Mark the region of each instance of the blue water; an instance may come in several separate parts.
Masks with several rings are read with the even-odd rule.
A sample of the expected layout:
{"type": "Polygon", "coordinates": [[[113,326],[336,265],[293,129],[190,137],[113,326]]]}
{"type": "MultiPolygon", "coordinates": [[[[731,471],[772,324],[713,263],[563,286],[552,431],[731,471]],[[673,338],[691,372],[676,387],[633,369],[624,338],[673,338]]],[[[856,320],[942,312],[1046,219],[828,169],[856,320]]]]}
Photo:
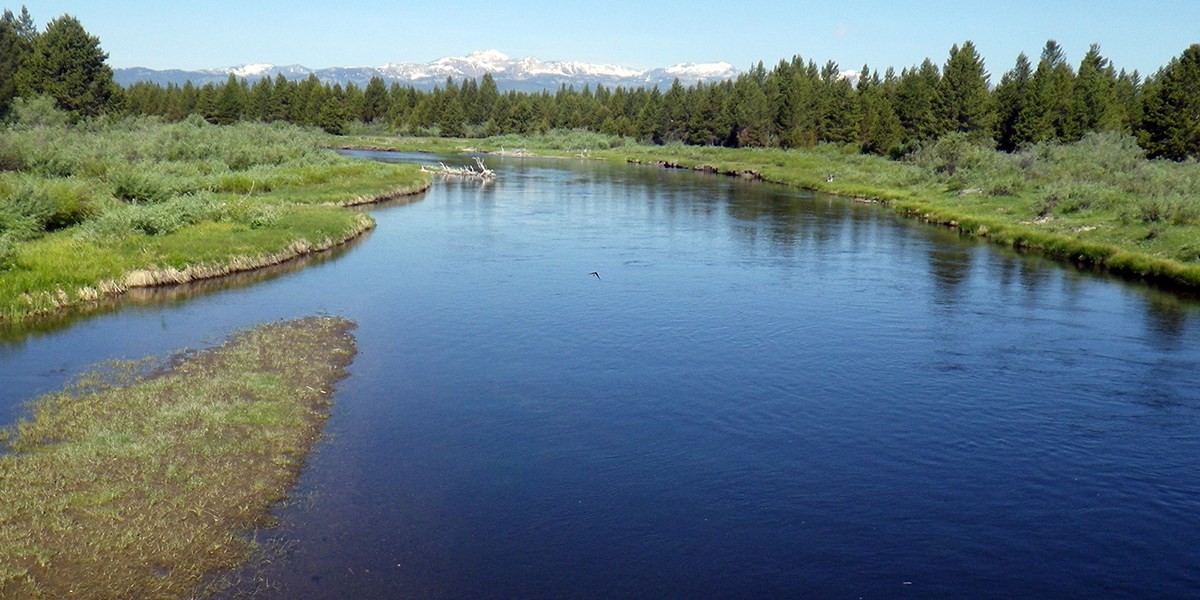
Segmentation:
{"type": "Polygon", "coordinates": [[[138,356],[216,342],[222,335],[255,322],[323,312],[357,320],[359,355],[338,390],[327,432],[278,528],[258,535],[282,539],[287,553],[263,574],[281,598],[413,597],[418,598],[810,597],[825,598],[1185,598],[1200,595],[1200,342],[1197,303],[959,239],[950,232],[896,218],[887,209],[722,177],[574,161],[491,161],[501,177],[491,184],[443,181],[417,203],[370,209],[380,225],[366,240],[334,258],[250,285],[134,305],[0,345],[0,384],[18,400],[52,388],[85,365],[107,357],[138,356]]]}

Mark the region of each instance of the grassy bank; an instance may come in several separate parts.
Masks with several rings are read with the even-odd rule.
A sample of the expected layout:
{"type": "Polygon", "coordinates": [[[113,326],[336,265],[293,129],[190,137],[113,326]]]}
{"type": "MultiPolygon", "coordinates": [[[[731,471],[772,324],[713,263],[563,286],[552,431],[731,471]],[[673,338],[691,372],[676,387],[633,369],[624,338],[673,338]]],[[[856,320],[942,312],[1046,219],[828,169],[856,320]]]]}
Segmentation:
{"type": "Polygon", "coordinates": [[[0,324],[10,324],[141,286],[174,283],[261,267],[341,244],[374,226],[369,217],[339,208],[420,192],[429,186],[431,178],[415,167],[343,158],[327,150],[328,136],[288,126],[251,124],[219,128],[193,118],[173,125],[141,120],[74,126],[13,127],[0,132],[0,324]]]}
{"type": "Polygon", "coordinates": [[[523,147],[539,155],[594,158],[691,169],[752,178],[887,204],[902,215],[953,228],[967,235],[1039,253],[1089,269],[1100,270],[1174,289],[1200,290],[1200,163],[1147,160],[1132,138],[1111,134],[1091,134],[1075,144],[1041,144],[1013,154],[999,153],[964,136],[950,135],[899,161],[860,153],[854,147],[828,145],[802,150],[716,148],[679,145],[643,146],[616,137],[580,132],[554,132],[532,137],[425,141],[413,138],[366,140],[391,149],[447,151],[469,147],[484,152],[523,147]]]}
{"type": "Polygon", "coordinates": [[[354,354],[353,324],[341,319],[315,317],[266,325],[238,334],[220,347],[182,357],[166,371],[149,361],[111,365],[84,376],[66,390],[42,397],[32,404],[32,415],[10,431],[11,453],[0,455],[0,593],[2,598],[184,598],[221,583],[216,571],[232,569],[252,555],[256,546],[242,532],[270,523],[270,507],[284,497],[321,430],[329,410],[332,385],[342,377],[354,354]]]}

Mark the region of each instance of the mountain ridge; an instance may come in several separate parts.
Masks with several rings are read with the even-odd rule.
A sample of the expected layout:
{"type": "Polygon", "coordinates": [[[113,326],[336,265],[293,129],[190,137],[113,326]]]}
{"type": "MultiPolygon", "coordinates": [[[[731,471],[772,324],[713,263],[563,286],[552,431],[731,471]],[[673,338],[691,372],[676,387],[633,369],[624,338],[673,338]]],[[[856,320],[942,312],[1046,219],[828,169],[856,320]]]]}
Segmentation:
{"type": "Polygon", "coordinates": [[[223,68],[192,70],[173,69],[157,70],[139,67],[113,69],[117,84],[128,86],[138,82],[181,85],[190,80],[195,85],[224,82],[230,75],[253,82],[265,77],[275,78],[279,73],[289,80],[302,79],[314,74],[324,83],[354,84],[363,87],[376,75],[388,83],[394,82],[427,90],[444,84],[448,76],[458,81],[469,78],[478,79],[489,72],[501,91],[552,91],[565,84],[580,87],[588,85],[667,88],[677,78],[685,85],[736,78],[740,72],[727,62],[685,63],[664,67],[640,69],[614,64],[596,64],[573,61],[544,61],[535,57],[512,58],[497,50],[480,50],[461,57],[446,57],[425,63],[389,63],[376,67],[356,66],[313,69],[297,64],[283,66],[266,63],[251,63],[223,68]]]}

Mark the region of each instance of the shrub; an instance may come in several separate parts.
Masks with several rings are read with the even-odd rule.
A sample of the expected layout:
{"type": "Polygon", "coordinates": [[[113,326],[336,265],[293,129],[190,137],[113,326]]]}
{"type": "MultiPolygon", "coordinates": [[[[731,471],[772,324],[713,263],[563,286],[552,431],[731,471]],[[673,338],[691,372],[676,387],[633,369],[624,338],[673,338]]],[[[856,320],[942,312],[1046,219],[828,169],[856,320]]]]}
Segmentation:
{"type": "Polygon", "coordinates": [[[966,134],[957,132],[946,135],[934,142],[925,144],[910,156],[909,160],[940,175],[951,177],[957,174],[960,169],[969,170],[996,154],[994,150],[966,134]]]}
{"type": "Polygon", "coordinates": [[[10,269],[15,266],[19,250],[18,242],[14,240],[6,232],[0,231],[0,271],[5,271],[10,269]]]}
{"type": "Polygon", "coordinates": [[[1039,202],[1043,214],[1048,214],[1053,211],[1062,214],[1067,214],[1091,210],[1101,210],[1113,208],[1121,203],[1123,196],[1120,190],[1113,186],[1102,183],[1069,180],[1049,183],[1038,190],[1039,202]]]}
{"type": "Polygon", "coordinates": [[[53,127],[66,125],[70,120],[70,116],[57,108],[55,100],[51,96],[41,95],[28,98],[15,98],[12,107],[12,119],[15,124],[23,128],[44,127],[53,127]]]}
{"type": "Polygon", "coordinates": [[[134,167],[128,167],[118,171],[108,173],[108,182],[113,185],[113,194],[117,199],[135,203],[156,203],[165,201],[172,196],[171,190],[161,179],[154,174],[134,167]]]}
{"type": "Polygon", "coordinates": [[[121,205],[111,208],[85,223],[80,229],[80,235],[86,238],[120,238],[133,233],[142,233],[148,235],[162,235],[172,233],[186,226],[205,220],[216,220],[221,214],[219,205],[210,195],[202,193],[175,197],[170,200],[155,204],[135,204],[121,205]]]}
{"type": "Polygon", "coordinates": [[[5,228],[10,231],[23,231],[30,235],[63,228],[80,223],[96,212],[97,204],[92,188],[83,181],[72,179],[47,180],[36,178],[25,179],[6,183],[0,187],[0,202],[7,217],[0,218],[8,224],[5,228]]]}
{"type": "Polygon", "coordinates": [[[1176,194],[1141,197],[1128,205],[1122,215],[1122,219],[1127,222],[1138,221],[1149,224],[1164,224],[1185,225],[1194,224],[1200,221],[1200,199],[1193,197],[1176,194]]]}

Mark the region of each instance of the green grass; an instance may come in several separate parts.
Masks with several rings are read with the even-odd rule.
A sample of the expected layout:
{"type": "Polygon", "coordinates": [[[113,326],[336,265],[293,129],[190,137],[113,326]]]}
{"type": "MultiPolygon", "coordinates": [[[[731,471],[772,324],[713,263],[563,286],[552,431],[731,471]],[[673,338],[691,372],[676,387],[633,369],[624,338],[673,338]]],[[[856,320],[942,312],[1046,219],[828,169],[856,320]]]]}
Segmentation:
{"type": "Polygon", "coordinates": [[[235,568],[254,554],[255,544],[244,532],[271,523],[269,509],[289,491],[329,412],[332,385],[342,377],[355,352],[350,323],[342,319],[315,317],[266,325],[236,335],[221,347],[185,356],[164,372],[153,360],[110,364],[83,376],[65,390],[47,395],[31,403],[31,416],[9,431],[11,452],[0,458],[0,598],[186,598],[209,592],[222,581],[213,573],[235,568]]]}
{"type": "MultiPolygon", "coordinates": [[[[1091,134],[1075,144],[1041,144],[1013,154],[1000,153],[965,136],[952,135],[925,146],[900,161],[861,153],[853,146],[822,145],[804,150],[715,148],[680,145],[648,146],[595,138],[587,157],[652,165],[663,164],[730,175],[758,177],[770,182],[881,202],[902,215],[953,228],[966,235],[1040,253],[1090,269],[1099,269],[1170,288],[1200,290],[1200,163],[1147,160],[1132,138],[1115,134],[1091,134]]],[[[562,152],[558,139],[583,139],[569,131],[545,136],[475,140],[428,140],[397,138],[385,144],[397,149],[447,151],[467,145],[483,152],[520,146],[539,155],[565,157],[579,154],[562,152]]]]}
{"type": "Polygon", "coordinates": [[[369,217],[340,208],[419,192],[430,186],[431,176],[414,166],[344,158],[326,149],[329,136],[289,126],[253,124],[217,128],[194,118],[170,125],[138,119],[110,123],[0,130],[0,325],[10,325],[125,291],[128,287],[192,280],[260,267],[340,244],[372,227],[369,217]]]}

